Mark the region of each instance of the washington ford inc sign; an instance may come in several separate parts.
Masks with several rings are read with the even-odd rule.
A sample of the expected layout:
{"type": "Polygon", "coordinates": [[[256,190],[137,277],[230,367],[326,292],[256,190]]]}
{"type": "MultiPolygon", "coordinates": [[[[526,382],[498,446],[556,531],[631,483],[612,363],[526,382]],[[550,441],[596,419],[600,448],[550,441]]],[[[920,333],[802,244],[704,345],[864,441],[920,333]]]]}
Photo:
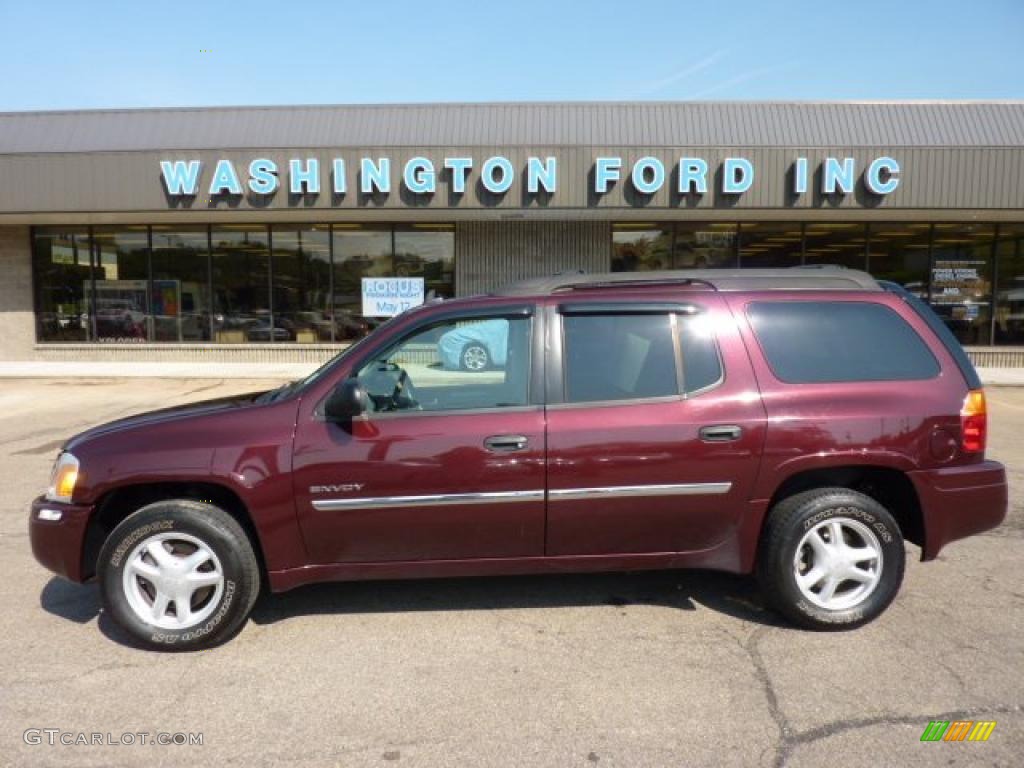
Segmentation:
{"type": "MultiPolygon", "coordinates": [[[[328,165],[313,157],[292,157],[283,168],[270,158],[258,157],[246,165],[220,158],[208,172],[200,160],[169,159],[160,161],[161,176],[167,193],[173,198],[206,194],[210,196],[239,196],[249,192],[267,197],[279,192],[285,179],[291,195],[318,195],[329,189],[337,197],[350,191],[345,159],[334,157],[328,165]]],[[[500,155],[480,160],[470,157],[444,157],[439,164],[423,156],[412,157],[402,165],[393,165],[389,157],[361,157],[356,176],[359,194],[388,196],[399,183],[413,196],[433,195],[442,182],[453,195],[463,194],[474,175],[484,189],[495,195],[505,195],[517,181],[517,169],[508,158],[500,155]]],[[[629,166],[618,156],[595,157],[587,181],[596,195],[606,194],[616,182],[624,181],[643,197],[655,194],[666,185],[668,174],[675,170],[676,192],[681,195],[705,195],[712,184],[720,185],[720,193],[739,196],[751,189],[757,180],[757,168],[745,157],[728,157],[721,162],[719,175],[714,173],[705,158],[680,156],[675,169],[666,169],[664,161],[652,156],[641,157],[629,166]]],[[[881,156],[859,168],[853,157],[826,157],[817,168],[821,194],[852,194],[858,182],[873,195],[884,196],[893,192],[900,184],[900,164],[893,157],[881,156]]],[[[559,176],[558,157],[528,157],[522,173],[527,194],[557,195],[559,176]]],[[[807,157],[795,157],[785,183],[796,196],[807,193],[813,174],[807,157]]]]}

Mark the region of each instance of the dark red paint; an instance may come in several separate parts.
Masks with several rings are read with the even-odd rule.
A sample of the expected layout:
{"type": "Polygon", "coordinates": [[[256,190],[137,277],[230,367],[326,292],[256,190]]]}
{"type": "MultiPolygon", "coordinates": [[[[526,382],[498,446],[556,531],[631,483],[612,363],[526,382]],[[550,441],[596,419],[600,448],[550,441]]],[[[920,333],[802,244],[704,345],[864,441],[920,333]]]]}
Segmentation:
{"type": "MultiPolygon", "coordinates": [[[[704,567],[744,573],[752,570],[763,519],[777,490],[797,473],[835,467],[880,467],[906,474],[912,483],[923,517],[922,557],[932,559],[946,543],[999,525],[1007,509],[1007,488],[1002,465],[960,449],[962,404],[968,387],[948,352],[924,323],[895,297],[881,292],[714,292],[685,286],[572,292],[572,301],[619,299],[696,302],[714,319],[726,374],[721,384],[693,397],[593,405],[554,405],[454,414],[412,413],[358,420],[347,426],[325,422],[316,409],[362,356],[358,348],[298,394],[266,405],[241,397],[151,413],[97,427],[67,442],[82,467],[72,506],[36,499],[30,525],[33,552],[44,566],[77,582],[91,577],[95,563],[82,561],[89,526],[112,491],[151,484],[208,484],[233,493],[251,520],[274,591],[323,580],[680,567],[704,567]],[[883,302],[901,314],[927,342],[943,368],[931,382],[789,385],[775,379],[744,316],[746,302],[801,299],[883,302]],[[363,488],[333,495],[371,497],[710,482],[731,482],[728,494],[573,500],[537,499],[440,507],[402,507],[326,512],[313,510],[310,486],[355,483],[363,488]],[[528,451],[506,454],[484,451],[483,438],[494,434],[520,434],[529,438],[528,451]],[[704,443],[696,431],[708,423],[740,426],[742,439],[726,443],[704,443]],[[39,521],[39,508],[62,509],[61,522],[39,521]]],[[[366,341],[363,350],[385,344],[441,312],[523,302],[485,296],[428,306],[403,315],[366,341]]],[[[535,298],[538,317],[558,297],[535,298]]]]}

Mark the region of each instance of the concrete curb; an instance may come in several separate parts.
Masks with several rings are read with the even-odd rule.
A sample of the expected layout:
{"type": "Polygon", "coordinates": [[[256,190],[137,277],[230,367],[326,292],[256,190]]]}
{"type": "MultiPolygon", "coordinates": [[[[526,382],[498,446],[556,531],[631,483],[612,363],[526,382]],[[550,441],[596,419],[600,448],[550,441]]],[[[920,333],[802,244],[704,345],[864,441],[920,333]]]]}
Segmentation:
{"type": "Polygon", "coordinates": [[[179,379],[276,379],[289,380],[303,377],[317,368],[319,363],[215,363],[167,362],[57,362],[14,361],[0,363],[0,378],[44,378],[51,379],[74,378],[156,378],[179,379]]]}

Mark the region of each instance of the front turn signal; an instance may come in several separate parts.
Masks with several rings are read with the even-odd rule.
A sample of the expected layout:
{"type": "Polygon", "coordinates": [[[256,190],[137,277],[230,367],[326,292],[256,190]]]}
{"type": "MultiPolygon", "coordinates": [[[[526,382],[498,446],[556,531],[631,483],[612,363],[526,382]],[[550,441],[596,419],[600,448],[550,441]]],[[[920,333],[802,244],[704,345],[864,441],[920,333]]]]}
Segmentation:
{"type": "Polygon", "coordinates": [[[59,456],[54,467],[50,485],[45,496],[48,500],[66,503],[71,503],[72,498],[79,474],[79,462],[72,454],[65,452],[59,456]]]}

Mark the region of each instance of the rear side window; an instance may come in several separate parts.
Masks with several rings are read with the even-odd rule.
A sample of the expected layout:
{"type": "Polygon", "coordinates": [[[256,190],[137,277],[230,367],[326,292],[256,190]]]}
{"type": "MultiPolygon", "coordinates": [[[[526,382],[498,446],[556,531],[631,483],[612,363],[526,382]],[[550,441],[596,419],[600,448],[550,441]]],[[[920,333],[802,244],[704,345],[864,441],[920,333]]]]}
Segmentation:
{"type": "Polygon", "coordinates": [[[675,357],[669,314],[587,314],[563,316],[565,355],[565,387],[567,402],[590,402],[639,399],[678,395],[675,357]]]}
{"type": "Polygon", "coordinates": [[[805,383],[912,380],[929,379],[939,375],[939,365],[929,348],[905,320],[889,307],[871,302],[792,302],[758,302],[748,305],[747,314],[770,367],[778,379],[790,383],[805,383]]]}

